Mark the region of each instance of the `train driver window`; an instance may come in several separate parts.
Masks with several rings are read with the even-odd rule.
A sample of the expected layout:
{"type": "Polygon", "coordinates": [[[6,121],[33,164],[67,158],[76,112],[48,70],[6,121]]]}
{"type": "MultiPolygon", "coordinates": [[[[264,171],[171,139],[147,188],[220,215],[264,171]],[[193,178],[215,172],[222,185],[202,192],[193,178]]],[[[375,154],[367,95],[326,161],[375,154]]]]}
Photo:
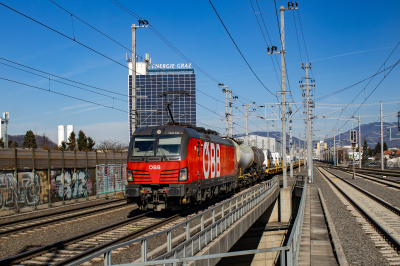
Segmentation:
{"type": "Polygon", "coordinates": [[[197,156],[200,157],[200,143],[201,142],[197,141],[197,156]]]}
{"type": "Polygon", "coordinates": [[[160,156],[164,155],[168,156],[173,155],[180,155],[181,141],[181,136],[177,136],[174,135],[170,136],[160,136],[158,142],[158,146],[156,154],[156,156],[160,156]]]}

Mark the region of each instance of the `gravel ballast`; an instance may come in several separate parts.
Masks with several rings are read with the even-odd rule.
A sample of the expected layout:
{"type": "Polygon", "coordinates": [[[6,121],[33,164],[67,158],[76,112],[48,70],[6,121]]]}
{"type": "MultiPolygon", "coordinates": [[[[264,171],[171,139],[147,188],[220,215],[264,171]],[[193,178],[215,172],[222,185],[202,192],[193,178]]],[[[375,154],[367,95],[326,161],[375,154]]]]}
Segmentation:
{"type": "Polygon", "coordinates": [[[397,190],[388,188],[388,186],[376,183],[372,181],[370,181],[361,177],[356,177],[356,179],[352,179],[352,174],[341,172],[343,171],[333,170],[335,169],[330,169],[331,172],[338,175],[343,178],[352,183],[369,192],[380,198],[397,207],[400,208],[400,198],[399,191],[397,190]]]}
{"type": "Polygon", "coordinates": [[[379,252],[370,238],[356,221],[355,219],[345,206],[333,191],[327,182],[314,167],[314,183],[313,185],[320,188],[322,192],[329,211],[334,223],[346,257],[350,265],[390,265],[387,261],[379,252]]]}
{"type": "Polygon", "coordinates": [[[0,260],[29,250],[80,234],[108,225],[114,223],[118,222],[137,215],[141,213],[133,203],[124,208],[120,209],[104,213],[104,212],[88,217],[84,217],[71,221],[65,222],[61,222],[58,224],[52,224],[48,226],[35,229],[14,235],[0,238],[0,260]]]}

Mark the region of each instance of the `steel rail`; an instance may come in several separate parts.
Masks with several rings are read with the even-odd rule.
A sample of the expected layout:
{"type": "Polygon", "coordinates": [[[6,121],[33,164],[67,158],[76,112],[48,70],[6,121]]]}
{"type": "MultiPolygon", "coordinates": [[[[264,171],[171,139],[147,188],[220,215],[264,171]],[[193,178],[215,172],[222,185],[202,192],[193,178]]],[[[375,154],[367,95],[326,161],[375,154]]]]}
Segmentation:
{"type": "Polygon", "coordinates": [[[78,235],[59,241],[25,252],[0,260],[0,265],[4,266],[9,265],[14,265],[21,262],[54,250],[58,248],[66,247],[68,245],[88,238],[103,233],[110,231],[118,227],[134,222],[144,219],[150,213],[145,213],[132,218],[109,225],[78,235]]]}
{"type": "Polygon", "coordinates": [[[348,181],[341,177],[322,167],[324,170],[335,176],[354,188],[366,195],[377,202],[393,212],[400,216],[400,209],[394,206],[378,197],[367,191],[348,181]]]}
{"type": "Polygon", "coordinates": [[[127,241],[133,238],[136,238],[142,235],[154,230],[171,222],[181,217],[180,214],[177,214],[157,223],[148,226],[144,228],[139,231],[133,232],[110,241],[90,249],[82,252],[74,256],[67,258],[64,260],[51,264],[54,266],[58,266],[67,265],[72,262],[82,258],[100,250],[108,247],[114,245],[127,241]]]}
{"type": "MultiPolygon", "coordinates": [[[[359,174],[359,177],[370,180],[377,183],[385,185],[390,186],[393,188],[400,189],[400,187],[398,187],[400,184],[400,182],[388,179],[383,180],[375,179],[379,177],[375,177],[370,174],[360,173],[359,173],[355,172],[357,173],[355,174],[359,174]],[[363,175],[365,176],[360,176],[363,175]],[[369,178],[368,176],[369,174],[369,178]]],[[[352,173],[352,170],[345,169],[329,166],[329,168],[330,168],[347,173],[352,173]]]]}
{"type": "MultiPolygon", "coordinates": [[[[37,227],[39,227],[57,222],[74,219],[82,216],[86,216],[86,215],[104,211],[112,210],[112,209],[119,208],[125,206],[129,205],[125,203],[126,204],[119,204],[115,206],[110,207],[111,206],[107,206],[103,208],[95,210],[93,210],[81,213],[75,215],[73,214],[65,217],[55,218],[51,218],[52,214],[48,216],[44,215],[45,216],[40,217],[41,219],[47,217],[52,220],[49,220],[33,224],[25,225],[20,225],[20,227],[15,228],[3,231],[0,231],[0,236],[6,235],[17,232],[28,230],[37,227]]],[[[22,222],[38,219],[38,217],[30,218],[28,218],[23,220],[19,220],[2,224],[0,224],[0,226],[4,226],[6,225],[11,226],[14,224],[16,225],[22,222]]],[[[56,214],[62,214],[62,212],[60,212],[56,214]]],[[[56,216],[55,213],[54,216],[56,216]]]]}
{"type": "MultiPolygon", "coordinates": [[[[44,218],[49,216],[50,215],[57,215],[70,212],[78,211],[90,208],[97,207],[102,205],[106,205],[121,201],[125,200],[127,199],[119,199],[114,201],[99,203],[101,204],[96,204],[73,209],[55,212],[48,214],[41,215],[30,217],[25,218],[12,221],[3,223],[0,223],[0,227],[2,227],[10,224],[24,222],[36,219],[44,218]]],[[[6,217],[2,217],[2,219],[8,218],[10,217],[4,216],[6,217]]],[[[28,212],[25,214],[27,215],[30,213],[28,212]]],[[[44,209],[47,210],[52,210],[50,209],[44,209]]]]}
{"type": "Polygon", "coordinates": [[[181,217],[197,211],[203,208],[206,208],[213,205],[218,202],[222,200],[223,201],[233,195],[235,193],[227,193],[225,197],[221,199],[222,198],[216,198],[212,200],[188,210],[182,212],[166,219],[158,223],[154,224],[135,232],[122,236],[118,238],[82,252],[74,256],[65,259],[51,265],[55,266],[59,266],[68,265],[73,262],[74,262],[101,250],[109,247],[115,245],[125,242],[138,237],[144,234],[152,231],[181,217]]]}
{"type": "MultiPolygon", "coordinates": [[[[364,216],[386,239],[397,251],[400,251],[400,242],[394,237],[382,226],[360,206],[349,196],[340,188],[329,178],[328,178],[326,174],[321,171],[318,171],[323,175],[324,175],[335,188],[348,200],[350,204],[360,212],[362,216],[364,216]]],[[[367,192],[362,189],[350,183],[334,174],[333,174],[325,169],[323,170],[325,170],[333,175],[350,184],[363,193],[367,192]]],[[[397,209],[397,211],[400,211],[399,209],[382,200],[380,200],[380,204],[384,205],[386,208],[388,204],[392,207],[397,209]]],[[[369,198],[371,194],[372,195],[377,199],[380,199],[368,192],[366,194],[369,198]]],[[[323,167],[319,166],[319,167],[323,169],[323,167]]]]}

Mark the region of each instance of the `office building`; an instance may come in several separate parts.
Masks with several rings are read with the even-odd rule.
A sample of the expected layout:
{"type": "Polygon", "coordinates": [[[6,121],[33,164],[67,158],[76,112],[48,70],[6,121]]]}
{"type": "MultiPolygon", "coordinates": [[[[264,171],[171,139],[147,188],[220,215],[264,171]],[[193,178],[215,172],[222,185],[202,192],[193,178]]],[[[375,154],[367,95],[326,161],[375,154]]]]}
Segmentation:
{"type": "MultiPolygon", "coordinates": [[[[130,129],[130,135],[131,137],[135,129],[132,128],[132,117],[136,112],[136,128],[162,125],[169,122],[170,118],[164,104],[165,98],[159,94],[169,91],[182,91],[189,92],[192,96],[182,96],[178,99],[170,106],[175,122],[182,123],[189,123],[196,126],[196,75],[193,69],[190,68],[191,64],[152,64],[147,54],[146,59],[141,62],[136,62],[136,97],[133,97],[132,88],[132,70],[129,71],[129,107],[130,129]],[[136,110],[132,110],[133,101],[136,101],[136,110]]],[[[167,101],[172,101],[180,95],[173,94],[167,96],[167,101]]],[[[128,67],[132,69],[132,60],[128,60],[128,67]]]]}

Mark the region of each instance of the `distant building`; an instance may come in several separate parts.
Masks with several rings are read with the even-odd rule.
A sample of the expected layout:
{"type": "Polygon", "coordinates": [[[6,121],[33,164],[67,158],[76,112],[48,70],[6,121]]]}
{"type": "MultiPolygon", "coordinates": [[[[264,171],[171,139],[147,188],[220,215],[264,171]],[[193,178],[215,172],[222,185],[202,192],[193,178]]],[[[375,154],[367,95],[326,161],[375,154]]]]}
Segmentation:
{"type": "Polygon", "coordinates": [[[74,126],[72,125],[67,125],[67,132],[66,139],[67,141],[70,136],[73,131],[74,133],[74,126]]]}
{"type": "MultiPolygon", "coordinates": [[[[196,75],[190,64],[151,64],[150,58],[146,54],[146,60],[136,63],[136,75],[133,75],[132,70],[129,70],[129,100],[130,138],[135,130],[132,126],[133,116],[136,115],[136,128],[161,125],[170,121],[169,114],[167,114],[164,103],[164,97],[160,97],[160,93],[171,91],[185,91],[191,93],[192,97],[184,96],[177,100],[170,106],[175,122],[184,123],[189,123],[196,126],[196,75]],[[136,98],[132,96],[132,78],[135,76],[136,82],[136,98]],[[134,101],[136,101],[136,113],[134,114],[132,108],[134,101]]],[[[179,95],[169,95],[167,100],[171,101],[179,95]]],[[[132,69],[132,60],[128,60],[128,67],[132,69]]]]}
{"type": "Polygon", "coordinates": [[[65,142],[65,129],[64,125],[59,125],[58,128],[58,140],[57,145],[60,146],[61,146],[61,144],[64,140],[65,142]]]}

